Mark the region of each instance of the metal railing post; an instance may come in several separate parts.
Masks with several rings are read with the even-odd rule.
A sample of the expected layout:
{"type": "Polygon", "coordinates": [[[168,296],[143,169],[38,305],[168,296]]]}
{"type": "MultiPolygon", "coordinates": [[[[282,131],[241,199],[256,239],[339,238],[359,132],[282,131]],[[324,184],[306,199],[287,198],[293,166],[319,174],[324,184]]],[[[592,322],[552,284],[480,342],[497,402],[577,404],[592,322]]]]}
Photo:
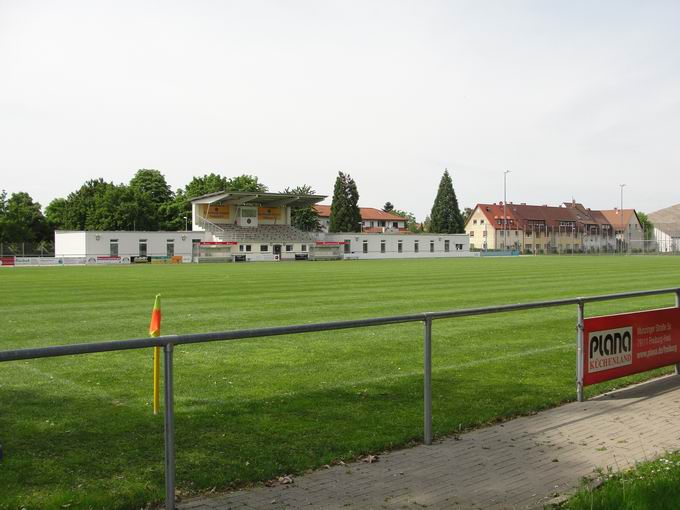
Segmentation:
{"type": "MultiPolygon", "coordinates": [[[[675,294],[676,300],[676,307],[679,308],[680,308],[680,290],[677,290],[675,294]]],[[[680,363],[679,363],[675,365],[675,371],[676,375],[679,375],[680,373],[680,363]]]]}
{"type": "Polygon", "coordinates": [[[576,383],[576,394],[578,402],[583,402],[584,398],[583,391],[583,378],[584,370],[583,355],[584,333],[584,302],[580,301],[578,304],[577,321],[577,333],[576,337],[577,345],[576,354],[577,352],[576,374],[577,378],[576,383]]]}
{"type": "Polygon", "coordinates": [[[426,317],[424,324],[424,443],[428,445],[432,444],[432,390],[431,392],[432,381],[432,317],[426,317]]]}
{"type": "Polygon", "coordinates": [[[175,459],[174,426],[173,391],[173,344],[166,344],[164,347],[164,404],[165,444],[165,480],[166,510],[175,510],[175,459]]]}

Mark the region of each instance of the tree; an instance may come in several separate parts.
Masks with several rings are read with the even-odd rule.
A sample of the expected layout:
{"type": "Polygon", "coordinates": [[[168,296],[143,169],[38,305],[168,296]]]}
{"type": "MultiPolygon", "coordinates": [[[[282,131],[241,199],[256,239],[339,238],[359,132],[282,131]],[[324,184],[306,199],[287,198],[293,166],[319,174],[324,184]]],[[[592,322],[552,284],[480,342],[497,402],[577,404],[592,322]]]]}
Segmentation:
{"type": "Polygon", "coordinates": [[[45,215],[47,223],[52,230],[61,230],[66,229],[66,212],[68,205],[67,199],[62,198],[55,198],[45,209],[45,215]]]}
{"type": "Polygon", "coordinates": [[[361,217],[358,202],[359,196],[355,181],[349,175],[339,172],[334,188],[334,193],[331,208],[329,227],[329,232],[361,232],[361,217]]]}
{"type": "Polygon", "coordinates": [[[416,221],[416,219],[413,213],[396,209],[392,209],[391,213],[400,216],[406,220],[406,227],[409,231],[414,233],[419,232],[419,227],[416,221]]]}
{"type": "MultiPolygon", "coordinates": [[[[318,214],[313,206],[300,207],[291,206],[291,222],[294,227],[303,231],[313,232],[320,231],[321,227],[318,214]]],[[[300,195],[314,195],[315,192],[310,185],[303,185],[292,188],[285,188],[282,193],[300,195]]]]}
{"type": "Polygon", "coordinates": [[[134,224],[139,223],[139,229],[156,230],[167,228],[168,223],[172,223],[173,218],[168,217],[170,211],[167,205],[173,201],[173,193],[164,176],[160,171],[152,169],[140,169],[130,181],[129,188],[132,193],[131,200],[134,213],[134,224]]]}
{"type": "Polygon", "coordinates": [[[473,213],[473,209],[469,207],[466,207],[462,213],[463,225],[465,225],[472,214],[473,213]]]}
{"type": "Polygon", "coordinates": [[[437,195],[433,205],[430,217],[431,218],[430,231],[434,233],[463,233],[464,229],[463,219],[459,209],[458,203],[448,170],[445,170],[440,182],[437,195]]]}
{"type": "Polygon", "coordinates": [[[637,216],[639,220],[644,233],[644,240],[651,240],[654,236],[654,225],[649,219],[646,213],[641,212],[637,212],[637,216]]]}
{"type": "Polygon", "coordinates": [[[264,184],[260,183],[257,176],[246,174],[244,174],[239,176],[232,178],[227,181],[226,191],[245,192],[261,192],[263,193],[268,191],[268,187],[264,184]]]}
{"type": "Polygon", "coordinates": [[[4,191],[0,200],[2,203],[2,240],[8,242],[37,242],[49,239],[51,235],[48,225],[41,211],[41,207],[39,203],[33,201],[29,194],[24,192],[13,193],[8,200],[4,191]]]}
{"type": "Polygon", "coordinates": [[[389,201],[385,203],[382,210],[385,212],[390,212],[394,211],[394,205],[390,202],[389,201]]]}

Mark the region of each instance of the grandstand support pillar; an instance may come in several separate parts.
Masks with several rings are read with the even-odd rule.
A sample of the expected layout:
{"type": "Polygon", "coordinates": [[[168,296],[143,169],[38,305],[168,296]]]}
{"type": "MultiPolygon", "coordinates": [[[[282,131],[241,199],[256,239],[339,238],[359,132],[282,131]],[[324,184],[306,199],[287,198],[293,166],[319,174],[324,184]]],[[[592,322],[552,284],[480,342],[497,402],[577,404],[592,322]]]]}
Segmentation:
{"type": "Polygon", "coordinates": [[[577,333],[576,337],[577,345],[576,353],[577,357],[576,364],[576,394],[578,402],[584,402],[583,387],[583,379],[584,365],[583,361],[584,329],[584,305],[583,301],[579,301],[578,305],[577,320],[577,333]]]}
{"type": "MultiPolygon", "coordinates": [[[[675,295],[676,307],[680,308],[680,290],[677,290],[675,295]]],[[[676,375],[680,375],[680,363],[675,365],[675,373],[676,375]]]]}
{"type": "Polygon", "coordinates": [[[424,442],[427,446],[432,444],[432,393],[431,389],[432,383],[432,358],[431,354],[432,340],[432,317],[426,317],[424,323],[424,442]]]}
{"type": "Polygon", "coordinates": [[[173,344],[166,344],[164,347],[164,399],[165,445],[165,482],[166,510],[175,510],[175,459],[174,426],[173,391],[173,344]]]}

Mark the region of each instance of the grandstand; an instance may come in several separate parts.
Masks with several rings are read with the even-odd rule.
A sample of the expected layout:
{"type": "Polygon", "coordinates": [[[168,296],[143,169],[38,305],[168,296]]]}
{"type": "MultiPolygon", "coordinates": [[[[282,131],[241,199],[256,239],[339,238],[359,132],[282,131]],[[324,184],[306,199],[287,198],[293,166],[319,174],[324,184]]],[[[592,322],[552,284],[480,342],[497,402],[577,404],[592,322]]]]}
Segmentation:
{"type": "Polygon", "coordinates": [[[70,258],[101,264],[138,262],[157,262],[161,259],[180,259],[184,262],[229,262],[321,259],[418,258],[470,256],[468,236],[463,234],[414,234],[395,228],[364,229],[360,232],[340,233],[306,232],[294,227],[291,220],[293,208],[313,206],[327,197],[319,195],[303,195],[276,193],[229,192],[225,191],[196,197],[192,201],[192,230],[177,232],[126,232],[55,231],[55,255],[65,263],[70,258]]]}

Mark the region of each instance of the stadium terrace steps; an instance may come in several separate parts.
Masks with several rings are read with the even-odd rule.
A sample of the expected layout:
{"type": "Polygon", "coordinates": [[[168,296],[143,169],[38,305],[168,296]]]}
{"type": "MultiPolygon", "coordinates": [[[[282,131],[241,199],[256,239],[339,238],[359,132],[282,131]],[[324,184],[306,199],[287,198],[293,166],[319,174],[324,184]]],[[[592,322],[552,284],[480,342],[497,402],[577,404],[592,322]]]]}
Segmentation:
{"type": "Polygon", "coordinates": [[[226,241],[251,242],[287,243],[294,242],[314,242],[315,238],[314,234],[305,232],[288,225],[261,225],[257,227],[242,227],[235,225],[219,225],[221,231],[217,231],[209,228],[211,226],[205,225],[217,240],[226,241]]]}

